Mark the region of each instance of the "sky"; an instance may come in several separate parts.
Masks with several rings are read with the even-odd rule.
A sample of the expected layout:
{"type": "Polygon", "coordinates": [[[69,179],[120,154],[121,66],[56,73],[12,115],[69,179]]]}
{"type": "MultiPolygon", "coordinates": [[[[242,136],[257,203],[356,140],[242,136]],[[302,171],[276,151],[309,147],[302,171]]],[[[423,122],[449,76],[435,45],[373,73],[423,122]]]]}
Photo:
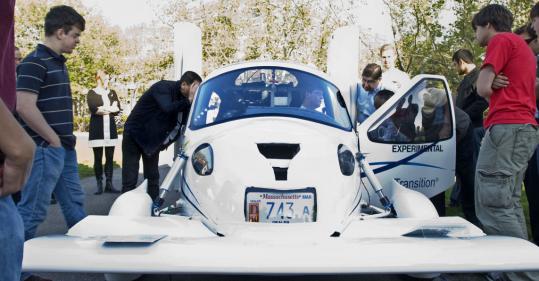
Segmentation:
{"type": "Polygon", "coordinates": [[[391,28],[391,20],[385,6],[384,7],[383,1],[374,1],[361,1],[359,6],[357,6],[356,11],[358,21],[358,25],[371,34],[377,34],[383,41],[390,42],[393,38],[391,28]]]}
{"type": "MultiPolygon", "coordinates": [[[[124,28],[143,23],[147,24],[152,22],[152,20],[156,19],[156,15],[148,0],[84,0],[83,3],[88,7],[97,9],[110,24],[120,26],[118,27],[124,28]]],[[[165,0],[151,0],[154,2],[162,2],[165,0]]]]}

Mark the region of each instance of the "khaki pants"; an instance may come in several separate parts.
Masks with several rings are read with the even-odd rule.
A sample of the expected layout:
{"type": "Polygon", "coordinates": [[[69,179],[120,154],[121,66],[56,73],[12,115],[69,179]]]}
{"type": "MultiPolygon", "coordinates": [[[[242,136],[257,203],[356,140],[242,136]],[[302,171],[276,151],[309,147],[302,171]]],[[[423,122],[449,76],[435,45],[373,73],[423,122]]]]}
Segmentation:
{"type": "MultiPolygon", "coordinates": [[[[528,162],[539,142],[539,132],[534,126],[522,124],[510,124],[506,125],[495,125],[488,129],[483,139],[478,158],[475,176],[475,206],[477,216],[481,223],[486,234],[491,235],[502,235],[528,239],[527,229],[521,203],[521,195],[523,178],[528,162]]],[[[539,274],[535,272],[521,272],[519,273],[508,273],[507,277],[511,280],[539,280],[539,274]]]]}

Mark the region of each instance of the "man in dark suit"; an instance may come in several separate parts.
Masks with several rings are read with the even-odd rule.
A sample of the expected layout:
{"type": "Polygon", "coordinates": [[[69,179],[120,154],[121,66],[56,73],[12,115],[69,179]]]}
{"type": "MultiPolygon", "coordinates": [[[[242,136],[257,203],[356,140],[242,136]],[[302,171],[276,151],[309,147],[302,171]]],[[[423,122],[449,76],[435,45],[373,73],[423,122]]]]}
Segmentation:
{"type": "Polygon", "coordinates": [[[179,81],[159,81],[150,87],[139,100],[126,121],[122,144],[123,163],[122,168],[122,192],[126,192],[135,188],[137,183],[140,157],[142,157],[144,172],[144,176],[148,181],[148,193],[154,201],[158,196],[159,180],[158,164],[159,160],[159,152],[175,141],[179,134],[177,128],[179,119],[186,121],[194,95],[202,80],[200,76],[194,72],[188,70],[179,81]],[[184,118],[178,118],[181,113],[184,118]]]}

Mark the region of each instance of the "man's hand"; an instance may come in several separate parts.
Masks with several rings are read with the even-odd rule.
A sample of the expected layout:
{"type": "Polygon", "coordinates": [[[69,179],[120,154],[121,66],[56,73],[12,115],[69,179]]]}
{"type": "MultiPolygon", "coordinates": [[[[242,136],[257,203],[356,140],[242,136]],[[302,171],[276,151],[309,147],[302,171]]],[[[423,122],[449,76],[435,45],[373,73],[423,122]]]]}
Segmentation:
{"type": "Polygon", "coordinates": [[[189,91],[188,99],[190,103],[192,103],[194,99],[194,96],[196,91],[193,91],[191,88],[189,91]]]}
{"type": "Polygon", "coordinates": [[[188,98],[190,103],[192,103],[194,99],[195,94],[200,84],[199,82],[195,81],[190,85],[189,94],[188,98]]]}
{"type": "Polygon", "coordinates": [[[499,73],[494,79],[492,83],[492,89],[496,90],[498,89],[507,87],[509,85],[509,81],[507,77],[502,73],[499,73]]]}
{"type": "Polygon", "coordinates": [[[2,128],[2,134],[0,134],[0,150],[5,156],[4,162],[0,172],[0,197],[6,196],[20,190],[24,184],[26,177],[30,170],[35,148],[35,144],[25,131],[20,126],[11,113],[0,99],[0,128],[2,128]]]}
{"type": "Polygon", "coordinates": [[[7,159],[6,160],[3,166],[3,173],[2,178],[0,182],[0,197],[3,197],[7,195],[12,194],[20,190],[24,184],[26,179],[27,174],[29,171],[30,164],[25,170],[23,167],[19,167],[7,159]]]}
{"type": "Polygon", "coordinates": [[[54,137],[51,141],[48,141],[50,146],[55,147],[60,147],[62,146],[60,138],[59,139],[58,135],[55,135],[55,139],[54,137]]]}

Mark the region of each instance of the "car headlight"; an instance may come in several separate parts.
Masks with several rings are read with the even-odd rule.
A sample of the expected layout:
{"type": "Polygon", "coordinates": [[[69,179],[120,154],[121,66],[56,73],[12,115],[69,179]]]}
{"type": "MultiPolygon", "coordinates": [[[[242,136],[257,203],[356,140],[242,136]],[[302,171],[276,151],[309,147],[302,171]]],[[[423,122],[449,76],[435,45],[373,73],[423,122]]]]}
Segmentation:
{"type": "Polygon", "coordinates": [[[349,176],[353,174],[355,167],[355,161],[353,153],[346,147],[344,145],[340,144],[338,148],[338,157],[340,169],[342,174],[346,176],[349,176]]]}
{"type": "Polygon", "coordinates": [[[192,165],[194,169],[197,174],[203,176],[210,175],[213,170],[213,152],[212,147],[206,143],[199,146],[194,152],[191,159],[192,165]]]}

